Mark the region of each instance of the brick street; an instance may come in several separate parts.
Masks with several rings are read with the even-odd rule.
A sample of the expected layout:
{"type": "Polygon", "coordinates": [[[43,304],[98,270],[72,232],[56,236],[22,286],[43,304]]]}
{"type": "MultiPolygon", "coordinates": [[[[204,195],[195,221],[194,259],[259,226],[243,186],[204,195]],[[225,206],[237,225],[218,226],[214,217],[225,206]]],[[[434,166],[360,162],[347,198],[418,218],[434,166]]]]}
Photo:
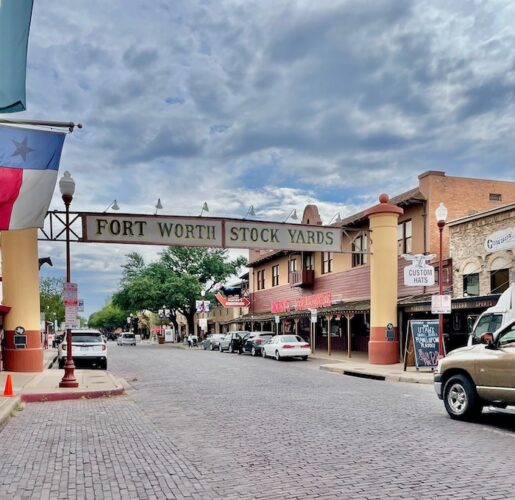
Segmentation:
{"type": "Polygon", "coordinates": [[[126,396],[108,399],[29,404],[0,431],[0,499],[48,498],[145,499],[149,498],[228,499],[352,498],[356,499],[515,498],[515,417],[509,413],[485,414],[478,424],[452,422],[431,387],[354,378],[320,371],[316,360],[279,362],[232,354],[150,345],[118,347],[110,343],[110,370],[131,384],[126,396]]]}

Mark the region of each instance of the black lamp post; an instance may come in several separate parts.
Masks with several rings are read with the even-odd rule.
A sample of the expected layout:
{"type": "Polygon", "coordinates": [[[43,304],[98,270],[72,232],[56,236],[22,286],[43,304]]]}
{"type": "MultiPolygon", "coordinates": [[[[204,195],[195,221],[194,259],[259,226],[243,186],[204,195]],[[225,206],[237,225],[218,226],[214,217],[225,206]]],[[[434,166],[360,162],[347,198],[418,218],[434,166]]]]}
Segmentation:
{"type": "MultiPolygon", "coordinates": [[[[67,170],[59,182],[59,186],[66,209],[66,283],[69,284],[71,280],[70,251],[69,207],[72,200],[75,189],[75,184],[69,172],[67,170]]],[[[67,327],[67,354],[66,361],[64,366],[65,372],[63,377],[59,384],[59,387],[74,388],[78,387],[79,384],[75,378],[74,371],[75,367],[72,355],[72,340],[71,329],[67,327]]]]}
{"type": "MultiPolygon", "coordinates": [[[[435,211],[436,218],[439,231],[439,293],[441,297],[443,294],[443,247],[442,243],[443,237],[443,229],[445,225],[448,214],[448,211],[443,202],[441,202],[435,211]]],[[[445,357],[443,334],[443,314],[439,313],[439,338],[438,357],[441,358],[445,357]]]]}

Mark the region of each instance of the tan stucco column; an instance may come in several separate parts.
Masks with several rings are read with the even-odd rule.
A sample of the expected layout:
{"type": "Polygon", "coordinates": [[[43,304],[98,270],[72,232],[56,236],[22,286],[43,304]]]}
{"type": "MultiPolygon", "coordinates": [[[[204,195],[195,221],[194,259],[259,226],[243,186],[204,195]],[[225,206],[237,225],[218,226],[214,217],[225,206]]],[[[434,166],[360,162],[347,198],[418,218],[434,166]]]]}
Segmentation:
{"type": "Polygon", "coordinates": [[[388,195],[382,193],[379,198],[380,203],[365,212],[370,222],[370,275],[371,297],[370,328],[370,337],[368,355],[370,364],[393,364],[399,362],[399,341],[397,323],[398,264],[397,245],[397,236],[398,216],[403,213],[403,209],[388,203],[389,199],[388,195]],[[394,340],[387,340],[387,326],[390,322],[394,328],[394,340]]]}
{"type": "Polygon", "coordinates": [[[4,367],[5,371],[24,372],[38,372],[43,371],[43,352],[41,343],[40,320],[39,267],[38,262],[37,229],[22,230],[1,232],[0,238],[2,258],[3,303],[11,308],[4,321],[5,340],[4,355],[4,367]],[[26,348],[15,348],[14,339],[14,330],[18,327],[25,328],[26,348]]]}

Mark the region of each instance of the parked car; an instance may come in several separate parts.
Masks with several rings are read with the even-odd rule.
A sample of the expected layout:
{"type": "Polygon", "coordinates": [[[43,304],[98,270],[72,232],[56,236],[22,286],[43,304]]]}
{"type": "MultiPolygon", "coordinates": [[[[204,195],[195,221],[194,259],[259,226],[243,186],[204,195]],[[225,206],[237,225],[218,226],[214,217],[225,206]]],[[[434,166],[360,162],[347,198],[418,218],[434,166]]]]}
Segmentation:
{"type": "Polygon", "coordinates": [[[219,346],[219,351],[222,352],[226,350],[231,353],[235,352],[239,352],[242,348],[243,340],[250,332],[246,331],[236,331],[232,332],[228,332],[221,341],[220,339],[219,346]]]}
{"type": "Polygon", "coordinates": [[[259,356],[261,353],[261,348],[263,344],[271,339],[276,334],[273,332],[264,332],[251,332],[245,339],[243,346],[242,353],[249,353],[253,356],[259,356]]]}
{"type": "Polygon", "coordinates": [[[483,333],[480,338],[481,343],[454,350],[439,362],[433,377],[435,390],[439,398],[443,400],[446,409],[451,418],[459,420],[471,420],[478,416],[485,405],[503,408],[509,405],[515,405],[515,318],[506,325],[500,328],[495,333],[487,332],[483,333]]]}
{"type": "Polygon", "coordinates": [[[122,333],[117,339],[117,345],[121,346],[124,345],[136,345],[136,337],[134,333],[130,333],[129,332],[125,333],[122,333]]]}
{"type": "Polygon", "coordinates": [[[220,340],[224,338],[224,334],[209,334],[206,338],[202,343],[203,349],[206,350],[214,350],[219,349],[220,340]]]}
{"type": "MultiPolygon", "coordinates": [[[[100,331],[88,329],[87,330],[71,329],[72,339],[72,356],[74,363],[79,364],[85,363],[99,367],[104,370],[107,369],[107,344],[104,340],[100,331]]],[[[58,364],[59,368],[63,368],[66,360],[67,348],[66,339],[58,346],[58,364]]]]}
{"type": "Polygon", "coordinates": [[[275,357],[276,360],[280,360],[287,357],[299,357],[303,360],[306,360],[311,353],[310,345],[298,335],[277,335],[272,338],[261,346],[262,358],[271,357],[275,357]]]}

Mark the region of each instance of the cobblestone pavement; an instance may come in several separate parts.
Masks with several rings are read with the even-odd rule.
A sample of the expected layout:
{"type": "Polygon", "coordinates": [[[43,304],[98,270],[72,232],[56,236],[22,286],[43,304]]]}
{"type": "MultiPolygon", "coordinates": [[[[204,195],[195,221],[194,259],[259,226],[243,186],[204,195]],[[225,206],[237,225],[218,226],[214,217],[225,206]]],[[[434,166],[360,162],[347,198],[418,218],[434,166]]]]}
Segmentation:
{"type": "Polygon", "coordinates": [[[515,415],[487,413],[477,425],[450,421],[431,387],[360,379],[319,371],[317,361],[279,361],[198,350],[182,350],[167,346],[148,345],[117,347],[110,343],[110,369],[132,385],[126,396],[109,399],[30,404],[0,431],[0,499],[29,498],[145,499],[149,498],[228,499],[358,499],[515,498],[515,415]]]}

